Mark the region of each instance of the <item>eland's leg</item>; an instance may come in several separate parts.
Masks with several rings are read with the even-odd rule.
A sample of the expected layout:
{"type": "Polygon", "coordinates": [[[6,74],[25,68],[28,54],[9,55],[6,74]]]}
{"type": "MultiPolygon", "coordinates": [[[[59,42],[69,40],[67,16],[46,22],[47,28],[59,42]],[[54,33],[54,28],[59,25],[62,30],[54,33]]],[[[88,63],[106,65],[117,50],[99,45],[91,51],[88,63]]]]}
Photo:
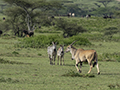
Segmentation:
{"type": "Polygon", "coordinates": [[[77,71],[81,73],[80,69],[78,69],[78,65],[79,63],[77,61],[75,66],[77,70],[77,71]]]}
{"type": "Polygon", "coordinates": [[[96,65],[98,73],[97,72],[98,76],[100,73],[98,63],[96,65]]]}
{"type": "Polygon", "coordinates": [[[90,73],[91,71],[93,66],[92,63],[88,63],[90,64],[90,70],[87,72],[90,73]]]}
{"type": "Polygon", "coordinates": [[[80,70],[82,73],[81,67],[82,69],[82,62],[80,62],[80,70]]]}

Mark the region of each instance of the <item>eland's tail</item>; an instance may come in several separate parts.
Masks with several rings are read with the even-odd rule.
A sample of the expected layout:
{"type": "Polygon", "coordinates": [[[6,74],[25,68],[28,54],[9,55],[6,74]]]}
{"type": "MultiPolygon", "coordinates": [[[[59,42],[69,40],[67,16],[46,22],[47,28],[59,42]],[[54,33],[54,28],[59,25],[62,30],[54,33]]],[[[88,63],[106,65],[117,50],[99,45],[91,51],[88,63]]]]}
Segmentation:
{"type": "Polygon", "coordinates": [[[93,68],[97,63],[97,54],[98,53],[94,52],[94,59],[93,68]]]}

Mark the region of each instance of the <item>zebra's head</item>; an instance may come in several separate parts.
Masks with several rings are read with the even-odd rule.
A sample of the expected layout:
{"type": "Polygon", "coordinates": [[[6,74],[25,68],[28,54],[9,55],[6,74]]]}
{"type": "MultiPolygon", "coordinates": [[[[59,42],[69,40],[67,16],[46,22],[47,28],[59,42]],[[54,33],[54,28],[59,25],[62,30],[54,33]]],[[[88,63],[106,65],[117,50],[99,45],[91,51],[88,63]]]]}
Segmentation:
{"type": "Polygon", "coordinates": [[[52,48],[55,52],[56,50],[56,46],[57,42],[55,43],[56,42],[52,42],[53,45],[52,48]]]}

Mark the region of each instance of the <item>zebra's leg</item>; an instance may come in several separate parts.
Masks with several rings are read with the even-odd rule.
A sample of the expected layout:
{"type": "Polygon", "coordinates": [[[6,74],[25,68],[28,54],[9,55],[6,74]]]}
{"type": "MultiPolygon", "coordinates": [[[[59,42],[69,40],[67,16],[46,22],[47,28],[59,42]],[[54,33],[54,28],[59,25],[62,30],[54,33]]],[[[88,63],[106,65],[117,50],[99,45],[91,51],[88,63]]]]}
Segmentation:
{"type": "Polygon", "coordinates": [[[52,63],[52,59],[50,55],[49,54],[50,65],[54,64],[52,63]]]}
{"type": "Polygon", "coordinates": [[[59,65],[59,57],[58,55],[58,60],[57,65],[59,65]]]}
{"type": "Polygon", "coordinates": [[[62,57],[60,55],[60,65],[62,65],[62,57]]]}
{"type": "Polygon", "coordinates": [[[55,66],[55,60],[56,56],[54,56],[54,63],[53,63],[55,66]]]}
{"type": "Polygon", "coordinates": [[[64,56],[62,57],[63,59],[63,65],[65,65],[64,62],[64,56]]]}

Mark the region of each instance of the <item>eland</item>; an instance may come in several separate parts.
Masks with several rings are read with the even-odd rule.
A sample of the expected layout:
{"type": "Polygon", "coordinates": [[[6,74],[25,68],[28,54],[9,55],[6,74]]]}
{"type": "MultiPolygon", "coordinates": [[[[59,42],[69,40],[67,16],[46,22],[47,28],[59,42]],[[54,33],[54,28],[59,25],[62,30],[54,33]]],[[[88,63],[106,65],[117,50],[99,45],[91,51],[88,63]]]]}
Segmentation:
{"type": "Polygon", "coordinates": [[[76,61],[76,65],[75,66],[78,72],[79,70],[80,74],[81,72],[82,63],[86,61],[87,61],[90,66],[90,70],[87,72],[90,73],[92,69],[96,64],[97,69],[98,73],[97,71],[98,76],[100,73],[98,64],[97,55],[96,51],[95,50],[91,50],[77,49],[76,48],[72,46],[76,41],[73,42],[73,43],[68,46],[65,52],[70,52],[72,55],[72,60],[75,59],[76,61]],[[78,65],[80,62],[80,69],[78,69],[78,65]],[[94,61],[94,63],[91,62],[94,61]]]}
{"type": "Polygon", "coordinates": [[[52,42],[53,45],[52,46],[48,46],[47,50],[49,59],[50,59],[50,64],[52,65],[53,63],[55,66],[55,60],[57,53],[56,44],[58,43],[52,42]],[[54,63],[52,61],[54,58],[54,63]]]}
{"type": "Polygon", "coordinates": [[[64,45],[60,45],[60,47],[57,52],[57,54],[58,60],[57,65],[59,65],[59,58],[60,60],[60,65],[62,65],[62,61],[64,66],[64,45]]]}

